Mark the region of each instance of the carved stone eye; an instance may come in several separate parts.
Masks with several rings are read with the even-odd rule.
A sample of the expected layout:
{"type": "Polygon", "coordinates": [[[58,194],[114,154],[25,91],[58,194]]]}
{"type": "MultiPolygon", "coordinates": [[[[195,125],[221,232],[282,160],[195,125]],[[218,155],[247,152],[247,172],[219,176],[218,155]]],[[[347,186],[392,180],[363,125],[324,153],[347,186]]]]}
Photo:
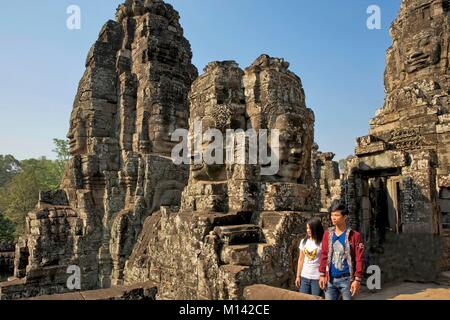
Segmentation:
{"type": "Polygon", "coordinates": [[[427,37],[423,39],[422,38],[419,42],[419,45],[420,47],[427,46],[431,43],[430,38],[431,37],[427,37]]]}

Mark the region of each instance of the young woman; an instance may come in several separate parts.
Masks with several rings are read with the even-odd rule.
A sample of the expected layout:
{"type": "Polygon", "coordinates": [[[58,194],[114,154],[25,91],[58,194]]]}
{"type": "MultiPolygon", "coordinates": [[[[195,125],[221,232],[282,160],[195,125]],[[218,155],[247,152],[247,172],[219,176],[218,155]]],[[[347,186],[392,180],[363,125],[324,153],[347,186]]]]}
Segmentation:
{"type": "Polygon", "coordinates": [[[321,291],[319,283],[320,277],[319,271],[321,251],[321,244],[324,233],[324,231],[321,220],[317,218],[307,221],[307,235],[300,243],[300,253],[298,263],[296,282],[296,286],[299,287],[299,292],[307,294],[319,296],[321,295],[321,291]]]}

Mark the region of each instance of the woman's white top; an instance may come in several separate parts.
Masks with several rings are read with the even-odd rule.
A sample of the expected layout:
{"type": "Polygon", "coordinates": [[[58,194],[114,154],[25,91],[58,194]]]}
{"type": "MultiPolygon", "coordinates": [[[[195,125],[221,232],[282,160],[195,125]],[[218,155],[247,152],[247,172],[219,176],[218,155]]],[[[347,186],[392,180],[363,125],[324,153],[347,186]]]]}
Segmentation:
{"type": "Polygon", "coordinates": [[[306,241],[302,240],[299,247],[300,251],[304,253],[305,258],[304,259],[303,268],[301,273],[301,277],[306,278],[312,280],[320,280],[320,275],[319,271],[321,250],[321,244],[317,245],[315,241],[309,239],[306,241]]]}

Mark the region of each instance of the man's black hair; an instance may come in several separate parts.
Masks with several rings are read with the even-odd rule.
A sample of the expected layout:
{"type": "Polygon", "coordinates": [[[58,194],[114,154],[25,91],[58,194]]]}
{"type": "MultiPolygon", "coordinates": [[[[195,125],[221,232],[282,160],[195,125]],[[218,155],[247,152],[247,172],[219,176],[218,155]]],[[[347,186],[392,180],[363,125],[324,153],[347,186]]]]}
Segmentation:
{"type": "Polygon", "coordinates": [[[346,206],[342,200],[336,199],[334,200],[333,200],[329,209],[329,213],[331,214],[332,212],[339,211],[345,216],[346,215],[348,215],[348,211],[346,206]]]}

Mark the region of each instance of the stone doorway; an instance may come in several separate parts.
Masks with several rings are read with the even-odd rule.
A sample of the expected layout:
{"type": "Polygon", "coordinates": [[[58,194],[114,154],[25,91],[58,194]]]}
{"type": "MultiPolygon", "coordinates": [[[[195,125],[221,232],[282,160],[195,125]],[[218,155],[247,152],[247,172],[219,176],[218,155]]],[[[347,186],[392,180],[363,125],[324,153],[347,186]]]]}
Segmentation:
{"type": "Polygon", "coordinates": [[[397,235],[402,233],[401,202],[403,185],[401,177],[396,169],[391,171],[375,172],[368,173],[362,177],[363,186],[362,205],[362,229],[365,240],[372,248],[382,247],[387,238],[392,238],[388,235],[397,235]]]}
{"type": "Polygon", "coordinates": [[[443,270],[450,270],[450,187],[442,187],[439,191],[439,201],[441,224],[441,231],[443,242],[444,249],[443,258],[443,267],[442,265],[443,270]]]}

